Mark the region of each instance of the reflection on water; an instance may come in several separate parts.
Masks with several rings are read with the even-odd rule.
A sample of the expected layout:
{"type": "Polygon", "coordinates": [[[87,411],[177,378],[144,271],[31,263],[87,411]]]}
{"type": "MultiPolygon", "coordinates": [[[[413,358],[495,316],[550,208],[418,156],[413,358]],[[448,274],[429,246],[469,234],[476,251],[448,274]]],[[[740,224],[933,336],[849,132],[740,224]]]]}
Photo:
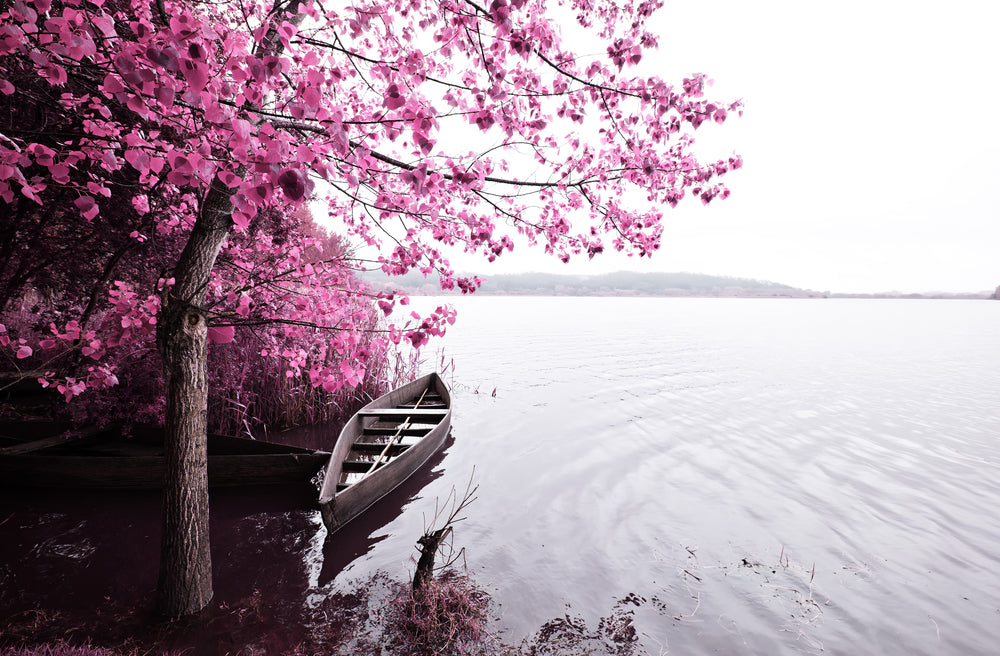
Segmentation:
{"type": "MultiPolygon", "coordinates": [[[[947,301],[458,298],[460,320],[445,341],[446,356],[455,359],[453,443],[388,503],[359,517],[329,540],[315,510],[266,509],[270,496],[213,497],[213,550],[219,611],[196,641],[200,646],[271,640],[261,626],[287,625],[281,638],[291,643],[323,612],[348,601],[379,571],[405,580],[412,572],[415,540],[453,487],[463,489],[474,466],[479,497],[456,530],[473,575],[494,595],[503,636],[515,645],[525,638],[542,653],[761,653],[991,654],[1000,640],[1000,512],[1000,418],[994,397],[1000,386],[1000,303],[947,301]]],[[[0,513],[0,612],[50,603],[100,606],[104,597],[144,600],[153,590],[159,535],[158,499],[22,499],[3,494],[0,513]]]]}
{"type": "MultiPolygon", "coordinates": [[[[386,536],[378,532],[408,505],[420,499],[421,490],[442,475],[441,463],[452,440],[449,436],[441,452],[432,457],[420,470],[366,513],[344,526],[330,539],[315,506],[317,490],[300,486],[265,486],[239,489],[219,488],[211,491],[211,538],[215,597],[207,616],[165,632],[160,638],[162,646],[192,655],[236,652],[248,646],[273,654],[291,649],[306,639],[319,611],[330,608],[329,599],[351,598],[332,589],[335,578],[355,560],[365,555],[386,536]]],[[[33,490],[4,490],[0,502],[0,627],[37,623],[32,608],[51,610],[71,616],[70,625],[86,627],[85,635],[118,639],[132,631],[155,638],[162,627],[151,621],[159,549],[161,500],[158,493],[91,491],[68,493],[33,490]]],[[[60,639],[65,626],[53,627],[53,639],[60,639]]]]}

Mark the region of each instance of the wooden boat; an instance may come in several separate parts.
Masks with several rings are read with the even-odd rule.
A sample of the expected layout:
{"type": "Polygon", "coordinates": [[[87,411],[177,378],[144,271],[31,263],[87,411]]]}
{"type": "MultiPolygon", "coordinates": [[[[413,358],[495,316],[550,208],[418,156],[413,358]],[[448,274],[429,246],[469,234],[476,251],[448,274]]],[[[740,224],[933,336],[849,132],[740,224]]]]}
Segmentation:
{"type": "MultiPolygon", "coordinates": [[[[37,426],[29,429],[34,439],[10,436],[13,432],[9,427],[0,435],[0,486],[63,488],[98,488],[154,489],[162,487],[165,469],[162,432],[143,429],[126,438],[114,429],[65,431],[64,427],[37,426]]],[[[329,459],[329,453],[250,439],[218,435],[208,435],[208,467],[209,485],[213,487],[301,483],[309,483],[329,459]]],[[[26,429],[22,425],[17,432],[23,434],[26,429]]]]}
{"type": "Polygon", "coordinates": [[[451,417],[451,402],[449,390],[438,374],[432,373],[379,397],[359,410],[347,423],[341,431],[326,469],[319,502],[324,523],[331,533],[345,524],[397,487],[425,463],[441,446],[450,429],[451,417]]]}

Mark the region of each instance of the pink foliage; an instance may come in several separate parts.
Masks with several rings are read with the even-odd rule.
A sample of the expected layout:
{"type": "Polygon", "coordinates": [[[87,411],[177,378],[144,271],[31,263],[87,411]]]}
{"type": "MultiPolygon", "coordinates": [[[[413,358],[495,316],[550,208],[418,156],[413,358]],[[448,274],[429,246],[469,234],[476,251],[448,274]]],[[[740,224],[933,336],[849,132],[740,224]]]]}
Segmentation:
{"type": "MultiPolygon", "coordinates": [[[[7,109],[48,97],[44,110],[63,121],[59,132],[6,131],[0,138],[0,197],[15,212],[59,202],[76,212],[62,221],[84,221],[125,236],[166,263],[198,222],[207,188],[220,183],[230,190],[232,229],[209,285],[210,341],[217,347],[237,344],[279,364],[285,375],[331,393],[363,384],[375,354],[402,342],[419,348],[455,321],[454,311],[444,307],[390,324],[372,324],[372,312],[388,318],[402,297],[368,294],[351,274],[369,264],[343,252],[328,252],[322,236],[278,223],[309,200],[322,201],[353,239],[379,252],[370,264],[394,275],[414,269],[439,275],[442,287],[474,293],[480,280],[455,276],[442,247],[457,248],[493,260],[512,250],[518,236],[563,260],[615,250],[648,257],[661,246],[663,210],[691,194],[705,203],[729,195],[720,178],[743,163],[738,157],[703,164],[694,156],[692,131],[741,112],[741,105],[703,99],[711,80],[698,73],[675,85],[655,77],[628,76],[658,39],[644,30],[647,17],[663,3],[570,2],[578,22],[604,42],[603,56],[581,58],[565,47],[543,0],[476,2],[371,2],[334,8],[309,1],[275,4],[253,0],[206,4],[128,0],[82,4],[72,0],[19,0],[0,10],[0,103],[7,109]]],[[[0,347],[26,362],[60,346],[79,353],[75,375],[41,375],[67,397],[116,383],[117,352],[152,351],[161,299],[171,290],[168,267],[133,263],[134,276],[111,280],[99,322],[71,330],[69,322],[6,340],[0,347]]]]}

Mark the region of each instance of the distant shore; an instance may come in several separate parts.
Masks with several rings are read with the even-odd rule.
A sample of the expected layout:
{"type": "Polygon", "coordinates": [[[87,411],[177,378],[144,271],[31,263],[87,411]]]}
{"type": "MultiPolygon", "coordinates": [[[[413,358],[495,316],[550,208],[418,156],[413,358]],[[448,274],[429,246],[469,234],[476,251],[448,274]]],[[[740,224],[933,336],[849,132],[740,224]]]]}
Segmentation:
{"type": "MultiPolygon", "coordinates": [[[[864,299],[949,299],[984,300],[992,298],[994,294],[989,291],[962,293],[940,292],[907,293],[892,291],[877,293],[844,293],[808,290],[769,281],[688,273],[648,273],[619,272],[597,275],[572,275],[539,273],[505,274],[487,277],[476,295],[493,296],[594,296],[745,298],[841,298],[864,299]]],[[[390,278],[377,271],[363,274],[364,281],[376,289],[386,291],[401,291],[411,295],[460,295],[456,292],[441,291],[434,277],[424,278],[419,272],[400,277],[390,278]]]]}

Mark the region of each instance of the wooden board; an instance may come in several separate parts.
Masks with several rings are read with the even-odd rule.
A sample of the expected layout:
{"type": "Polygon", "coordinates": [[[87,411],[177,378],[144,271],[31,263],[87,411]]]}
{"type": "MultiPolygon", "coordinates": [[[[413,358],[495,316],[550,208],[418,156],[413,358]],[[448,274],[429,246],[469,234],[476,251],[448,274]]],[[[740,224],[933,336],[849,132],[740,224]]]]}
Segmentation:
{"type": "Polygon", "coordinates": [[[442,409],[404,408],[375,408],[377,409],[364,410],[358,411],[358,416],[363,417],[375,417],[387,419],[396,419],[405,420],[408,416],[415,419],[422,418],[435,418],[442,417],[449,412],[447,408],[442,409]]]}

